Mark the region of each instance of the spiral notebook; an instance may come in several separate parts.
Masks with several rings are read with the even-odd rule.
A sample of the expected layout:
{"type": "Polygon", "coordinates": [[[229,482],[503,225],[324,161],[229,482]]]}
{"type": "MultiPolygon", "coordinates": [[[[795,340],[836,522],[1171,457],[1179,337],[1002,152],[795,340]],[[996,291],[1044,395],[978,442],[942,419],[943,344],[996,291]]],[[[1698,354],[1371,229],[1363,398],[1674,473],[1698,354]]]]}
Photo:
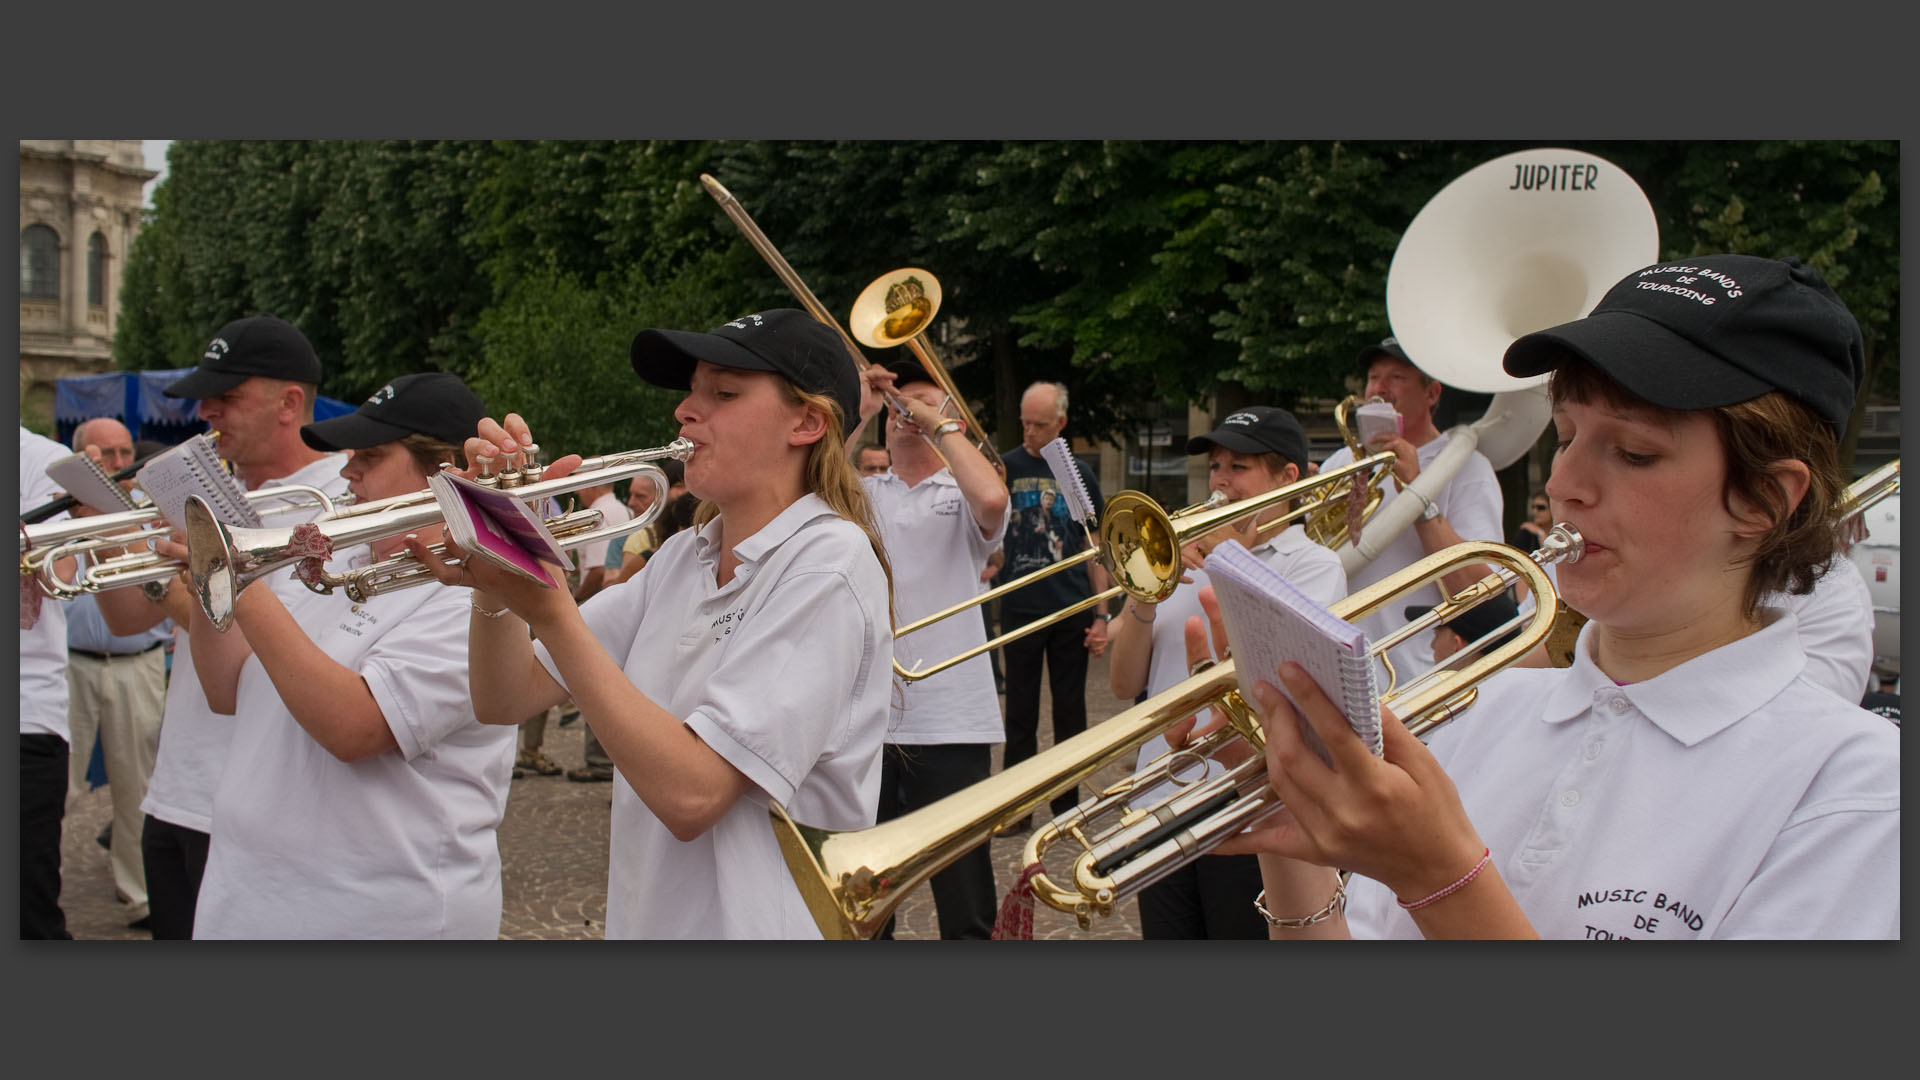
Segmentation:
{"type": "MultiPolygon", "coordinates": [[[[1279,573],[1234,540],[1218,545],[1206,558],[1205,567],[1220,606],[1242,693],[1251,703],[1253,686],[1260,681],[1268,681],[1297,706],[1276,673],[1281,663],[1290,660],[1302,666],[1342,710],[1356,734],[1374,755],[1382,754],[1381,722],[1373,664],[1364,632],[1300,592],[1279,573]]],[[[1300,726],[1304,739],[1323,760],[1332,761],[1324,744],[1303,718],[1300,726]]]]}
{"type": "Polygon", "coordinates": [[[78,453],[58,460],[46,467],[46,475],[55,481],[62,491],[72,496],[81,504],[104,513],[135,509],[135,502],[104,470],[98,462],[84,453],[78,453]]]}
{"type": "Polygon", "coordinates": [[[188,495],[196,495],[205,501],[217,520],[229,526],[260,528],[262,523],[241,486],[228,471],[205,434],[199,434],[149,460],[136,474],[137,483],[174,528],[184,531],[184,506],[188,495]]]}

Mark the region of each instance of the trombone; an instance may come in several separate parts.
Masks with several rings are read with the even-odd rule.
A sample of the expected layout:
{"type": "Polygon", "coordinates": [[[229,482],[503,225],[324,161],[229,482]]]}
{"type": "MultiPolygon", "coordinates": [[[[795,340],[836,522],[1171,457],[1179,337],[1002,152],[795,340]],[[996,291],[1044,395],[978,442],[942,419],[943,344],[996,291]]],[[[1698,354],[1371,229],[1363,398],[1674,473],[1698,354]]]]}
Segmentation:
{"type": "MultiPolygon", "coordinates": [[[[325,571],[324,564],[333,551],[387,539],[445,522],[445,518],[431,488],[362,505],[292,528],[236,528],[218,522],[204,502],[190,497],[187,506],[188,569],[194,596],[211,623],[223,631],[231,625],[234,599],[249,583],[276,569],[296,563],[296,575],[313,591],[327,595],[339,587],[354,601],[432,581],[432,574],[412,555],[395,556],[341,575],[325,571]]],[[[530,463],[509,482],[503,473],[499,484],[530,504],[568,492],[630,478],[647,480],[655,486],[655,500],[647,512],[615,526],[601,527],[601,512],[587,508],[557,515],[545,522],[561,546],[568,549],[633,532],[650,525],[666,507],[669,482],[654,460],[670,457],[685,460],[695,450],[692,441],[679,437],[666,446],[586,459],[569,475],[551,480],[540,479],[540,467],[530,463]]],[[[443,543],[428,549],[443,556],[447,549],[443,543]]]]}
{"type": "Polygon", "coordinates": [[[951,400],[975,445],[1002,477],[1006,472],[999,453],[986,435],[923,332],[938,312],[942,296],[939,280],[928,271],[910,267],[893,271],[873,281],[860,293],[849,314],[848,324],[854,337],[874,348],[892,348],[905,344],[951,400]]]}
{"type": "MultiPolygon", "coordinates": [[[[1202,740],[1208,751],[1240,735],[1261,751],[1265,740],[1256,716],[1239,695],[1231,658],[1026,761],[915,812],[866,829],[835,832],[796,823],[777,805],[769,811],[777,842],[812,916],[827,938],[870,938],[911,890],[1006,825],[1022,819],[1058,792],[1068,790],[1201,708],[1219,707],[1230,722],[1202,740]]],[[[1281,807],[1267,780],[1259,752],[1224,776],[1190,787],[1157,808],[1123,812],[1117,827],[1100,834],[1089,830],[1093,817],[1177,772],[1177,765],[1135,775],[1034,832],[1023,853],[1034,898],[1075,916],[1084,929],[1120,901],[1281,807]],[[1082,844],[1070,882],[1057,882],[1038,870],[1046,849],[1063,836],[1082,844]]],[[[1468,542],[1440,551],[1336,603],[1333,613],[1354,620],[1464,566],[1481,562],[1498,568],[1427,615],[1437,624],[1525,579],[1539,600],[1515,638],[1457,670],[1437,668],[1383,699],[1417,736],[1428,732],[1472,704],[1480,681],[1521,658],[1545,637],[1559,606],[1545,563],[1578,559],[1583,545],[1577,533],[1562,524],[1530,557],[1500,543],[1468,542]]],[[[1195,748],[1168,756],[1198,755],[1195,748]]]]}
{"type": "Polygon", "coordinates": [[[1310,536],[1348,535],[1355,491],[1371,493],[1362,506],[1368,511],[1380,503],[1379,490],[1395,456],[1385,451],[1240,501],[1222,504],[1214,499],[1170,514],[1143,492],[1123,491],[1110,498],[1099,518],[1100,544],[897,629],[895,642],[918,630],[991,601],[1049,576],[1098,558],[1116,585],[930,666],[903,667],[896,657],[894,674],[907,683],[924,679],[1018,638],[1052,625],[1125,592],[1143,602],[1161,602],[1173,593],[1182,575],[1180,547],[1228,523],[1290,499],[1315,494],[1258,528],[1262,538],[1303,517],[1310,536]],[[1357,481],[1357,474],[1374,470],[1364,485],[1357,481]]]}

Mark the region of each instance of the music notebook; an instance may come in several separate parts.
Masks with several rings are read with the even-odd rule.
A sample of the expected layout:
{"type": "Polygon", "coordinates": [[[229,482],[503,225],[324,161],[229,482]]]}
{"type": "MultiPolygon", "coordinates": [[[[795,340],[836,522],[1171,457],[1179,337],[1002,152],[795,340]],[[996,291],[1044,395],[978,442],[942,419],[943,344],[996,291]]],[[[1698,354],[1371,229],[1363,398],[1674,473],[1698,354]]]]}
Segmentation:
{"type": "Polygon", "coordinates": [[[442,471],[428,478],[450,535],[462,549],[548,587],[559,586],[544,564],[551,563],[565,569],[571,564],[566,552],[555,540],[538,513],[521,500],[504,491],[474,482],[449,471],[442,471]]]}
{"type": "MultiPolygon", "coordinates": [[[[1253,686],[1260,681],[1269,682],[1298,707],[1276,674],[1282,662],[1291,660],[1305,669],[1346,716],[1351,727],[1373,754],[1380,755],[1383,747],[1374,666],[1364,632],[1306,596],[1236,540],[1219,544],[1206,558],[1205,567],[1219,603],[1242,694],[1251,703],[1253,686]]],[[[1304,739],[1324,761],[1332,762],[1324,744],[1302,717],[1300,727],[1304,739]]]]}
{"type": "Polygon", "coordinates": [[[231,526],[257,528],[262,524],[240,485],[227,470],[204,433],[194,436],[169,450],[154,456],[136,474],[137,483],[172,526],[184,533],[184,506],[188,495],[198,495],[221,523],[231,526]]]}
{"type": "Polygon", "coordinates": [[[134,501],[104,470],[97,461],[82,452],[61,459],[47,466],[46,475],[55,481],[61,491],[72,496],[83,505],[104,512],[118,512],[135,508],[134,501]]]}

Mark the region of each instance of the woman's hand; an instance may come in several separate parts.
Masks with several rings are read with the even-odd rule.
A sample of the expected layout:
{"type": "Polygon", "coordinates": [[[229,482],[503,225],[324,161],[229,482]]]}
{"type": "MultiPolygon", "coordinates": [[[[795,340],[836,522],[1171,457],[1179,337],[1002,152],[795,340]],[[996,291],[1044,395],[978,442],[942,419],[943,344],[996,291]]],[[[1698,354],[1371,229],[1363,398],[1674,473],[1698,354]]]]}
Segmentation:
{"type": "MultiPolygon", "coordinates": [[[[529,427],[518,413],[508,413],[503,422],[484,417],[478,424],[475,436],[467,439],[463,448],[470,466],[459,473],[471,480],[484,472],[489,474],[523,467],[531,458],[535,443],[529,427]]],[[[542,479],[557,479],[570,474],[582,461],[578,454],[570,454],[556,460],[542,470],[542,479]]]]}
{"type": "Polygon", "coordinates": [[[1302,706],[1297,711],[1270,681],[1256,685],[1255,703],[1266,737],[1267,778],[1287,808],[1218,850],[1224,852],[1264,852],[1350,870],[1381,882],[1403,897],[1423,897],[1453,882],[1480,859],[1486,847],[1466,815],[1453,784],[1424,745],[1388,709],[1382,708],[1384,755],[1376,758],[1354,733],[1340,711],[1298,664],[1288,662],[1279,669],[1279,680],[1302,706]],[[1332,765],[1322,760],[1306,742],[1299,727],[1303,717],[1331,753],[1332,765]]]}
{"type": "Polygon", "coordinates": [[[862,373],[859,423],[863,424],[886,407],[888,397],[895,393],[896,374],[876,364],[867,367],[862,373]]]}
{"type": "MultiPolygon", "coordinates": [[[[1184,627],[1187,662],[1190,672],[1203,661],[1228,659],[1230,654],[1223,621],[1213,588],[1207,585],[1197,595],[1206,617],[1190,616],[1184,627]]],[[[1180,720],[1165,733],[1170,750],[1178,750],[1217,731],[1228,724],[1226,717],[1211,709],[1180,720]],[[1196,731],[1194,726],[1204,718],[1208,721],[1196,731]]],[[[1217,748],[1211,756],[1230,769],[1253,757],[1254,751],[1244,738],[1236,738],[1217,748]]]]}

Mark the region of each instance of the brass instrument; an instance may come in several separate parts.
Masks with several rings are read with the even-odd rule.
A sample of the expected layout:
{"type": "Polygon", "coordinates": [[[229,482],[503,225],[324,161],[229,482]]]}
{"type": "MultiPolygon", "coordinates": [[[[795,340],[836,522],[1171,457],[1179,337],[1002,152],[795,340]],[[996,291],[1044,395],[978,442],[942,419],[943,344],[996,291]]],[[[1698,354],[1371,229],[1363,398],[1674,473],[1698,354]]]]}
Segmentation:
{"type": "MultiPolygon", "coordinates": [[[[387,539],[443,523],[445,518],[431,488],[354,507],[295,528],[232,528],[217,521],[204,503],[190,497],[187,505],[188,567],[194,595],[209,620],[222,631],[231,626],[233,601],[250,582],[278,568],[300,562],[300,578],[314,591],[325,594],[342,587],[354,601],[434,580],[430,572],[411,555],[396,556],[339,576],[325,571],[313,545],[331,551],[387,539]]],[[[685,460],[694,451],[692,442],[681,437],[666,446],[587,459],[566,476],[550,480],[539,479],[539,466],[530,464],[499,483],[529,504],[572,491],[630,478],[647,480],[655,486],[656,498],[647,512],[615,526],[599,527],[601,513],[587,508],[549,518],[547,525],[561,546],[567,549],[647,528],[666,507],[669,482],[653,461],[669,457],[685,460]]],[[[428,549],[444,556],[444,543],[428,549]]]]}
{"type": "Polygon", "coordinates": [[[890,272],[868,285],[855,301],[847,321],[852,333],[863,344],[877,348],[892,348],[905,344],[955,405],[970,438],[992,466],[1003,476],[1005,471],[999,453],[982,428],[923,332],[938,312],[942,295],[938,279],[925,270],[910,267],[890,272]]]}
{"type": "Polygon", "coordinates": [[[921,680],[1011,641],[1055,624],[1124,592],[1148,603],[1164,601],[1177,586],[1182,573],[1180,547],[1235,520],[1295,498],[1303,500],[1278,517],[1259,525],[1259,536],[1265,537],[1304,517],[1323,531],[1338,529],[1345,536],[1348,494],[1362,472],[1374,472],[1365,483],[1374,493],[1369,506],[1378,506],[1381,477],[1389,470],[1395,455],[1384,451],[1252,497],[1223,505],[1212,501],[1171,514],[1143,492],[1123,491],[1110,498],[1099,518],[1100,544],[896,629],[896,641],[917,630],[972,609],[1059,572],[1098,558],[1116,585],[939,662],[909,670],[895,660],[895,675],[907,682],[921,680]]]}
{"type": "MultiPolygon", "coordinates": [[[[98,550],[136,546],[172,535],[173,527],[163,519],[159,509],[150,505],[129,510],[72,519],[36,526],[22,526],[20,573],[34,576],[43,595],[62,600],[116,588],[163,583],[185,569],[185,564],[150,551],[135,551],[84,565],[71,582],[60,577],[55,568],[60,561],[77,556],[91,557],[98,550]]],[[[290,484],[258,489],[244,493],[249,505],[288,500],[290,510],[312,505],[329,514],[351,503],[351,496],[330,496],[318,487],[290,484]]]]}
{"type": "MultiPolygon", "coordinates": [[[[1046,751],[913,813],[866,829],[834,832],[796,823],[777,805],[770,812],[780,849],[814,919],[827,938],[870,938],[915,887],[1008,824],[1019,822],[1056,793],[1069,789],[1202,708],[1219,707],[1230,722],[1203,740],[1206,751],[1242,736],[1254,746],[1255,756],[1225,775],[1181,791],[1160,807],[1123,810],[1117,827],[1104,834],[1088,832],[1094,818],[1123,805],[1128,794],[1179,776],[1179,763],[1126,780],[1037,831],[1027,841],[1023,863],[1033,868],[1061,836],[1082,844],[1070,885],[1039,874],[1030,878],[1034,897],[1052,907],[1075,914],[1083,928],[1120,901],[1281,807],[1265,778],[1262,731],[1252,710],[1240,698],[1233,660],[1227,660],[1046,751]]],[[[1435,625],[1525,579],[1540,600],[1514,639],[1457,670],[1438,667],[1383,700],[1416,735],[1430,731],[1474,701],[1478,682],[1522,657],[1543,639],[1559,605],[1543,563],[1578,559],[1582,545],[1577,533],[1563,525],[1530,557],[1500,543],[1470,542],[1445,549],[1332,605],[1331,611],[1355,620],[1462,566],[1481,562],[1499,568],[1428,613],[1421,626],[1435,625]]],[[[1199,748],[1169,754],[1194,758],[1199,748]]]]}

